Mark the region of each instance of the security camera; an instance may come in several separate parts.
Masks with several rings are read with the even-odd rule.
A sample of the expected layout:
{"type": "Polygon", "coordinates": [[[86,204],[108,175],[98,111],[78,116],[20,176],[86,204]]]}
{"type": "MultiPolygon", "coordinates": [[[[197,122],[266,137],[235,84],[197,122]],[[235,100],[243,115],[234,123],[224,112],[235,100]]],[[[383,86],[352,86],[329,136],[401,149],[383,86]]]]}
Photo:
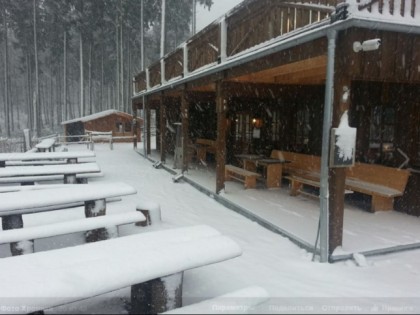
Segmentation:
{"type": "Polygon", "coordinates": [[[381,39],[377,38],[378,39],[373,39],[365,41],[362,44],[363,51],[367,51],[376,50],[380,47],[381,43],[381,39]]]}
{"type": "Polygon", "coordinates": [[[371,51],[376,50],[380,47],[381,43],[381,39],[377,38],[378,39],[373,39],[365,41],[362,43],[361,43],[357,41],[353,43],[353,48],[354,52],[365,51],[371,51]]]}

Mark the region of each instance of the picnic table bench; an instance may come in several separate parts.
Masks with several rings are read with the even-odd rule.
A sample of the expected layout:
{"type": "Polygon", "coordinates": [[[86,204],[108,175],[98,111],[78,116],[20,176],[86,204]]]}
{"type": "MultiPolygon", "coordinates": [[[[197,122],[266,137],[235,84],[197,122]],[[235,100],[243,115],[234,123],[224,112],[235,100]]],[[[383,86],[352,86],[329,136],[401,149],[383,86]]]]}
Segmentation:
{"type": "MultiPolygon", "coordinates": [[[[403,195],[410,175],[408,170],[394,168],[375,164],[359,163],[355,163],[355,165],[346,169],[345,190],[355,192],[371,196],[371,205],[370,209],[372,212],[393,210],[394,198],[403,195]]],[[[302,185],[308,185],[316,187],[320,187],[320,170],[321,160],[319,156],[297,153],[281,151],[283,157],[292,162],[285,165],[285,170],[289,175],[285,177],[289,180],[291,184],[290,195],[295,196],[302,192],[302,185]]]]}
{"type": "Polygon", "coordinates": [[[233,179],[235,179],[244,183],[245,190],[246,189],[251,188],[255,188],[256,186],[256,179],[260,177],[261,177],[261,175],[257,173],[232,165],[225,165],[225,181],[229,181],[233,179]]]}
{"type": "Polygon", "coordinates": [[[26,162],[29,164],[33,163],[37,165],[45,162],[52,161],[60,161],[68,163],[76,163],[80,162],[80,159],[87,158],[93,158],[97,155],[93,152],[89,151],[70,151],[66,152],[55,152],[33,153],[0,153],[0,168],[5,167],[17,162],[21,163],[26,162]]]}
{"type": "Polygon", "coordinates": [[[33,183],[36,181],[49,180],[53,180],[56,178],[49,178],[44,176],[62,176],[64,180],[64,183],[71,184],[77,182],[77,175],[99,173],[101,168],[95,163],[85,163],[81,164],[72,164],[54,165],[32,166],[13,166],[5,168],[0,168],[0,183],[19,183],[25,182],[33,183]]]}
{"type": "Polygon", "coordinates": [[[9,257],[0,260],[0,305],[7,306],[0,309],[0,313],[31,313],[78,301],[131,286],[131,295],[132,313],[158,313],[167,311],[173,307],[179,307],[179,303],[157,303],[158,299],[170,300],[174,295],[179,294],[180,290],[153,290],[145,292],[155,281],[165,282],[166,278],[176,275],[181,281],[180,285],[182,288],[182,279],[184,271],[234,258],[242,254],[240,247],[232,240],[211,227],[205,226],[194,226],[136,234],[104,241],[21,256],[9,257]]]}
{"type": "MultiPolygon", "coordinates": [[[[106,214],[106,208],[107,198],[112,198],[135,194],[136,190],[132,187],[124,183],[105,183],[103,184],[90,184],[88,189],[83,185],[63,185],[46,189],[26,189],[18,191],[1,193],[0,216],[2,219],[3,230],[19,229],[23,227],[23,222],[22,215],[56,210],[79,203],[83,203],[85,210],[85,217],[91,217],[102,216],[106,214]]],[[[108,236],[102,231],[97,231],[92,234],[92,239],[99,238],[105,238],[108,236]]],[[[19,244],[11,243],[11,250],[13,254],[20,254],[19,244]]]]}
{"type": "Polygon", "coordinates": [[[35,148],[40,152],[44,152],[48,151],[51,152],[55,150],[55,147],[57,139],[54,137],[55,138],[50,138],[44,139],[39,143],[35,145],[35,148]]]}

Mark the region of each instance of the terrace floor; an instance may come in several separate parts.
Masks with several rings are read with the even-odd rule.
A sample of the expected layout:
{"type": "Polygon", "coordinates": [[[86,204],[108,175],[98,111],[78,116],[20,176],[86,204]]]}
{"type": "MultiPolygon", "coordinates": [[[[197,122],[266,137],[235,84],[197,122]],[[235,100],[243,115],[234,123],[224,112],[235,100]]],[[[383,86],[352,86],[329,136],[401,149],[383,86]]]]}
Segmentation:
{"type": "MultiPolygon", "coordinates": [[[[266,227],[288,237],[293,241],[306,249],[314,249],[317,234],[320,209],[319,199],[303,195],[295,197],[289,195],[288,182],[283,182],[281,188],[267,189],[262,183],[258,183],[256,189],[244,189],[243,184],[236,181],[225,182],[225,190],[219,195],[214,195],[216,182],[215,166],[211,163],[205,165],[193,163],[184,175],[185,179],[202,191],[215,197],[215,199],[233,209],[266,227]]],[[[359,195],[348,194],[345,200],[343,237],[342,247],[334,252],[334,256],[338,260],[354,253],[362,253],[366,255],[382,254],[415,248],[420,248],[420,218],[395,211],[391,211],[371,213],[367,209],[370,204],[369,199],[359,195]]],[[[164,166],[169,171],[175,174],[181,171],[173,168],[174,163],[172,156],[168,156],[164,166]]],[[[159,152],[153,151],[149,157],[153,162],[160,159],[159,152]]],[[[141,148],[137,151],[141,154],[145,152],[141,148]]]]}

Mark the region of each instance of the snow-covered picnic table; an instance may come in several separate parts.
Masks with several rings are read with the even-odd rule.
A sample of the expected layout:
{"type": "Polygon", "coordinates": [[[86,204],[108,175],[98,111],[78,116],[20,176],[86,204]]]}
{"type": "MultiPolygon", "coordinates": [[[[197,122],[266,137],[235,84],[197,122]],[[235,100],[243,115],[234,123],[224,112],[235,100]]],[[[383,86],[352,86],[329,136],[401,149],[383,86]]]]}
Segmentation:
{"type": "Polygon", "coordinates": [[[0,168],[0,183],[8,183],[12,182],[16,183],[28,181],[32,182],[42,180],[42,176],[55,175],[64,176],[64,183],[76,183],[76,176],[79,174],[94,173],[98,173],[101,171],[99,166],[95,163],[85,163],[81,164],[70,164],[54,165],[32,166],[13,166],[5,168],[0,168]]]}
{"type": "Polygon", "coordinates": [[[53,152],[55,147],[56,141],[57,140],[54,136],[53,138],[48,138],[43,140],[39,143],[35,145],[35,148],[40,152],[46,152],[47,150],[51,152],[52,150],[53,152]]]}
{"type": "Polygon", "coordinates": [[[54,210],[53,206],[57,206],[81,202],[100,200],[104,200],[108,198],[118,197],[137,193],[136,189],[125,183],[119,181],[114,183],[101,183],[85,185],[64,185],[48,189],[36,190],[23,190],[12,192],[6,192],[1,194],[0,211],[0,216],[34,213],[38,212],[47,211],[46,208],[54,210]]]}
{"type": "MultiPolygon", "coordinates": [[[[85,217],[92,217],[102,216],[106,214],[106,207],[107,199],[112,198],[135,194],[138,192],[131,186],[121,182],[114,183],[96,184],[84,185],[63,185],[46,189],[23,190],[1,193],[0,214],[2,221],[3,230],[19,229],[23,229],[23,220],[22,215],[63,209],[67,206],[70,208],[78,204],[83,203],[85,208],[85,217]]],[[[22,252],[18,243],[11,243],[11,248],[12,254],[19,254],[22,252]]],[[[33,241],[32,243],[28,252],[33,252],[33,241]]],[[[102,238],[102,236],[93,236],[93,238],[102,238]]]]}
{"type": "Polygon", "coordinates": [[[234,258],[241,255],[242,251],[237,243],[209,226],[192,226],[137,234],[104,241],[27,255],[4,258],[0,260],[0,305],[5,306],[0,309],[0,313],[30,313],[73,302],[131,286],[132,307],[148,307],[160,299],[159,309],[146,309],[146,314],[166,311],[176,306],[172,299],[179,299],[184,271],[234,258]],[[152,288],[156,281],[160,283],[160,289],[152,288]]]}
{"type": "Polygon", "coordinates": [[[0,167],[4,167],[15,162],[25,162],[38,164],[34,162],[51,161],[62,160],[69,163],[75,163],[79,162],[81,158],[93,158],[96,156],[95,152],[89,151],[70,151],[68,152],[51,152],[29,153],[0,153],[0,167]]]}

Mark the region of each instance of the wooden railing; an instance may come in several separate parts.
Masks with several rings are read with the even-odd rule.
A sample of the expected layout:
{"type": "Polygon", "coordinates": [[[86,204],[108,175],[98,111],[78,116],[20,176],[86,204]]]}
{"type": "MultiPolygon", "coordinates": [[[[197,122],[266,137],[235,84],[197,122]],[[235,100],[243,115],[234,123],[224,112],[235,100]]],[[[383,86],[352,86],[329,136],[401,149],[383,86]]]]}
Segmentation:
{"type": "Polygon", "coordinates": [[[408,17],[410,16],[414,18],[416,17],[416,0],[372,0],[368,1],[356,0],[359,5],[358,6],[359,11],[363,11],[366,10],[373,13],[388,14],[395,16],[408,17]]]}

